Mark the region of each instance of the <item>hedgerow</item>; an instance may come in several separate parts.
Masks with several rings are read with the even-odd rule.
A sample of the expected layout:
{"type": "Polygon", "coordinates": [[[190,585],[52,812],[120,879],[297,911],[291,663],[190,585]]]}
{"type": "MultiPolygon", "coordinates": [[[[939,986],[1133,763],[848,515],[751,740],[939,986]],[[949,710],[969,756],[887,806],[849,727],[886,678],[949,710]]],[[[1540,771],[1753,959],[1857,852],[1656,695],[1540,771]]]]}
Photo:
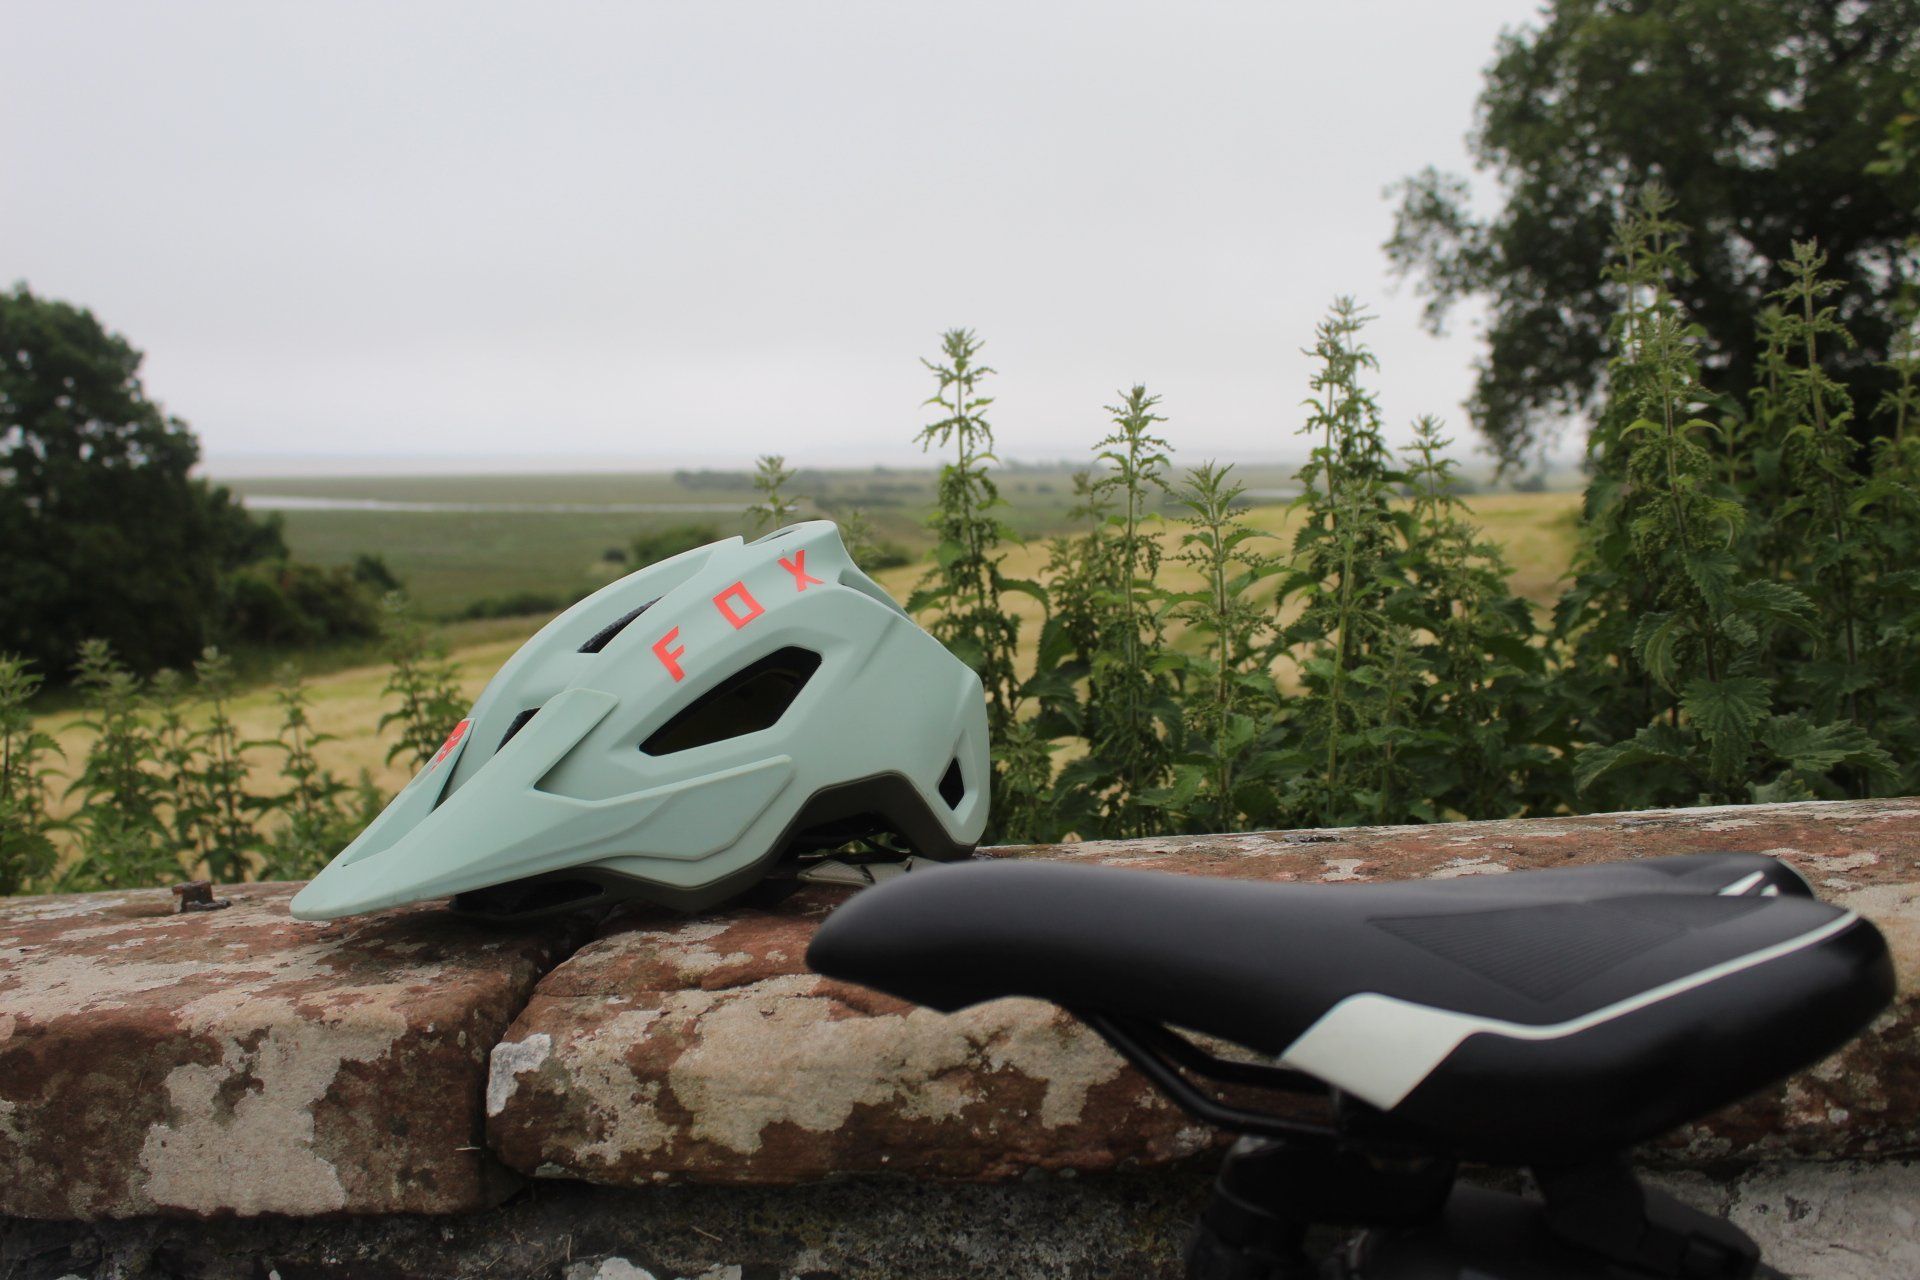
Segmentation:
{"type": "MultiPolygon", "coordinates": [[[[1136,387],[1111,411],[1115,426],[1078,482],[1080,530],[1053,539],[1041,582],[1019,584],[1046,606],[1036,672],[1021,685],[1013,730],[997,733],[998,836],[1020,839],[1499,817],[1585,810],[1903,793],[1920,785],[1920,352],[1913,314],[1889,364],[1895,385],[1865,422],[1825,360],[1851,344],[1817,245],[1795,244],[1755,340],[1762,380],[1748,404],[1715,393],[1702,375],[1699,332],[1678,300],[1684,236],[1663,190],[1649,187],[1619,223],[1607,282],[1619,300],[1606,398],[1589,439],[1587,488],[1574,570],[1546,624],[1512,591],[1502,553],[1479,533],[1461,499],[1440,423],[1423,417],[1398,457],[1389,447],[1369,380],[1377,362],[1362,340],[1368,317],[1351,299],[1335,300],[1309,351],[1317,361],[1299,430],[1311,440],[1289,546],[1281,550],[1239,518],[1232,468],[1203,463],[1175,495],[1179,525],[1159,513],[1175,456],[1159,399],[1136,387]],[[1169,548],[1203,583],[1175,589],[1159,571],[1169,548]]],[[[974,518],[944,490],[936,528],[974,518]]],[[[974,580],[1003,576],[1004,550],[989,550],[974,580]]]]}

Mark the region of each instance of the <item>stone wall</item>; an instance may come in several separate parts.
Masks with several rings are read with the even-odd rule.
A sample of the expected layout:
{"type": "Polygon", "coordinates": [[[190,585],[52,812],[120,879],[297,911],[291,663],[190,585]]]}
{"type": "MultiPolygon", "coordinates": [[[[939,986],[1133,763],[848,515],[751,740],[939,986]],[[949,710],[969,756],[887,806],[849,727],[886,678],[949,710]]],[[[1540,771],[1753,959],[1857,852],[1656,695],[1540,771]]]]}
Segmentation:
{"type": "MultiPolygon", "coordinates": [[[[625,1275],[854,1276],[1173,1274],[1174,1241],[1201,1194],[1216,1137],[1168,1106],[1084,1027],[1045,1005],[1009,999],[945,1017],[810,974],[802,961],[810,932],[840,898],[814,889],[772,908],[738,908],[693,920],[646,912],[501,930],[421,907],[325,925],[293,921],[285,911],[291,885],[225,889],[229,908],[181,915],[165,891],[0,902],[0,1275],[247,1274],[264,1257],[282,1274],[476,1274],[625,1275]]],[[[1822,1261],[1820,1275],[1920,1272],[1911,1255],[1920,1172],[1903,1158],[1920,1154],[1920,800],[1702,810],[1443,826],[1200,837],[987,851],[1244,879],[1328,882],[1471,875],[1690,851],[1766,851],[1797,865],[1823,893],[1873,918],[1892,941],[1902,985],[1898,1003],[1842,1055],[1645,1153],[1684,1193],[1822,1261]],[[1868,1247],[1855,1237],[1870,1229],[1894,1242],[1868,1247]]]]}

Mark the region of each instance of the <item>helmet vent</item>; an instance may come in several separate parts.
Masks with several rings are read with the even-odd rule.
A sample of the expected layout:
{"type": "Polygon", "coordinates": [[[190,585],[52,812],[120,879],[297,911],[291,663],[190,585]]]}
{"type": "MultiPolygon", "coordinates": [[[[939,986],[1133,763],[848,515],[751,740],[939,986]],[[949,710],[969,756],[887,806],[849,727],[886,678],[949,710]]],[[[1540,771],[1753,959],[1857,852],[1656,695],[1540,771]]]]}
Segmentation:
{"type": "Polygon", "coordinates": [[[504,748],[519,731],[532,719],[539,709],[538,707],[523,710],[516,715],[504,734],[495,752],[504,748]]]}
{"type": "Polygon", "coordinates": [[[696,698],[641,744],[641,750],[650,755],[666,755],[772,728],[794,701],[822,661],[816,653],[796,647],[785,647],[741,669],[696,698]]]}
{"type": "Polygon", "coordinates": [[[609,623],[583,644],[578,651],[582,653],[599,653],[622,630],[647,610],[659,601],[656,597],[609,623]]]}
{"type": "Polygon", "coordinates": [[[958,758],[954,757],[942,777],[938,788],[940,796],[950,808],[957,809],[965,795],[965,786],[958,758]]]}

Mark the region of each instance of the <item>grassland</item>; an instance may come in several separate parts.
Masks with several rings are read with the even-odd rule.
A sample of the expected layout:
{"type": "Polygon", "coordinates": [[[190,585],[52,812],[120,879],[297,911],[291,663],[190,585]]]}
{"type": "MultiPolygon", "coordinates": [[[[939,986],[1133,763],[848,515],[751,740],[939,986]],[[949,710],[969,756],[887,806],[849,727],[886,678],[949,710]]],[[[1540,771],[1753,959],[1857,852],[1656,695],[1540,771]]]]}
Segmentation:
{"type": "MultiPolygon", "coordinates": [[[[752,531],[743,513],[756,496],[745,472],[682,472],[668,474],[278,478],[236,480],[231,487],[256,503],[289,498],[309,505],[279,511],[293,555],[319,564],[346,564],[362,553],[378,553],[403,581],[420,612],[435,619],[456,618],[475,604],[533,592],[571,600],[626,570],[606,553],[623,551],[640,532],[675,524],[709,525],[721,536],[752,531]]],[[[917,557],[929,548],[922,521],[933,500],[934,471],[873,468],[850,471],[801,470],[789,485],[806,515],[840,515],[856,507],[868,517],[880,538],[917,557]]],[[[1057,464],[1009,469],[999,477],[1009,521],[1023,536],[1040,537],[1063,528],[1074,501],[1071,467],[1057,464]]],[[[1256,466],[1241,476],[1251,491],[1272,495],[1286,491],[1292,469],[1256,466]]]]}

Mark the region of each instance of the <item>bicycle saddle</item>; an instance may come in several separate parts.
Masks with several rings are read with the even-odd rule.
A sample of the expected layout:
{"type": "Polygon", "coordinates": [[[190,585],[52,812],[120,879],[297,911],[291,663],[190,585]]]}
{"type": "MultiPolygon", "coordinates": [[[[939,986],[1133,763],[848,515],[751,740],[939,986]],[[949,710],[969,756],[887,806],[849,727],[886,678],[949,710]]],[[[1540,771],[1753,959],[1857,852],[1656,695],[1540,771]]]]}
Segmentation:
{"type": "Polygon", "coordinates": [[[1244,1045],[1377,1110],[1383,1127],[1417,1146],[1473,1159],[1536,1165],[1618,1150],[1718,1108],[1835,1050],[1883,1009],[1893,995],[1893,967],[1879,931],[1853,913],[1819,902],[1793,870],[1762,856],[1714,854],[1444,880],[1341,885],[1255,883],[1074,865],[1006,862],[948,867],[867,890],[835,912],[816,935],[807,958],[817,971],[947,1011],[1006,995],[1040,997],[1082,1015],[1181,1028],[1244,1045]]]}

